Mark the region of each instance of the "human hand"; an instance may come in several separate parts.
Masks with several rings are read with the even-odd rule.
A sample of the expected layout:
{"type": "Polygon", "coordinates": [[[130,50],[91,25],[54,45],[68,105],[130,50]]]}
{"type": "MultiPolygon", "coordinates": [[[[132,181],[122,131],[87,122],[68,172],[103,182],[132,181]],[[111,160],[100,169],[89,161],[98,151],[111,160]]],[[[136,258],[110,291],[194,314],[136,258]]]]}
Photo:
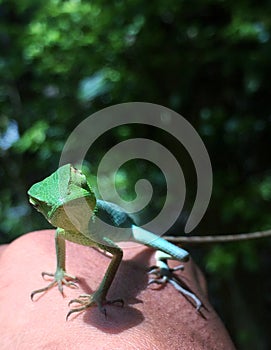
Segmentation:
{"type": "MultiPolygon", "coordinates": [[[[154,263],[152,250],[142,246],[124,249],[124,259],[118,271],[109,293],[109,299],[122,298],[125,303],[123,308],[117,305],[107,305],[107,318],[95,306],[80,314],[73,314],[67,322],[65,318],[68,311],[68,301],[83,293],[91,293],[97,288],[111,259],[92,249],[67,242],[67,272],[78,277],[78,289],[64,287],[64,299],[56,287],[43,294],[36,295],[33,303],[30,298],[31,291],[46,285],[40,276],[41,271],[55,271],[54,231],[47,230],[29,233],[17,239],[9,245],[2,247],[0,258],[0,327],[1,331],[0,338],[1,349],[90,349],[153,349],[195,349],[235,349],[222,323],[208,302],[206,294],[206,285],[203,276],[192,261],[185,263],[185,271],[177,272],[187,283],[192,290],[203,302],[206,307],[202,309],[203,318],[188,301],[169,284],[163,288],[148,286],[147,267],[154,263]]],[[[177,266],[180,262],[170,262],[170,267],[177,266]]]]}

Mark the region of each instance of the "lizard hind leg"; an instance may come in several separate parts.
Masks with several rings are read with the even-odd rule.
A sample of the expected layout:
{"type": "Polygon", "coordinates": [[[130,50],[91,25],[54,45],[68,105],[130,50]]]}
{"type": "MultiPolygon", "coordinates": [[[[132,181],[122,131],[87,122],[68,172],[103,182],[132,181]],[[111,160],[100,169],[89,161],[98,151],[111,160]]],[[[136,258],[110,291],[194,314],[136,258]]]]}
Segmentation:
{"type": "Polygon", "coordinates": [[[166,283],[170,283],[176,290],[192,301],[197,311],[199,311],[202,306],[201,300],[190,290],[188,286],[178,278],[173,273],[179,270],[184,270],[184,266],[180,265],[174,268],[170,268],[168,265],[167,260],[172,258],[172,256],[162,251],[156,251],[155,257],[156,259],[156,266],[151,267],[149,273],[150,275],[154,275],[155,277],[149,280],[148,284],[153,284],[155,283],[161,285],[166,285],[166,283]]]}

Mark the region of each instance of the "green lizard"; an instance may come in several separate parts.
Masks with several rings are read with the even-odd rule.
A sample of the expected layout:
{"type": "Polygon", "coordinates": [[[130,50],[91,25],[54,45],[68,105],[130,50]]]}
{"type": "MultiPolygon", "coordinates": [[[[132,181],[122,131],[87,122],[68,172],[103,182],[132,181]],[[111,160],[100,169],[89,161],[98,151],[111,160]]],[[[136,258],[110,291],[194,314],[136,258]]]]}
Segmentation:
{"type": "MultiPolygon", "coordinates": [[[[122,259],[123,253],[121,249],[115,242],[130,241],[142,243],[159,251],[157,258],[161,266],[151,271],[159,277],[149,282],[162,283],[162,275],[157,271],[166,266],[166,259],[175,259],[181,261],[187,261],[189,257],[188,252],[156,235],[137,226],[128,214],[115,204],[96,199],[94,194],[84,175],[78,170],[68,164],[61,167],[50,176],[32,186],[28,192],[30,202],[56,229],[55,241],[57,261],[57,266],[54,274],[43,272],[41,276],[48,275],[53,277],[53,281],[47,286],[32,292],[31,298],[38,293],[46,291],[57,284],[60,293],[63,293],[63,284],[69,286],[76,286],[73,281],[75,277],[68,274],[65,267],[65,240],[86,246],[99,248],[111,254],[112,259],[99,287],[92,295],[83,295],[69,303],[78,303],[82,306],[70,310],[67,317],[72,313],[84,310],[96,304],[102,312],[106,312],[102,306],[113,301],[107,301],[106,296],[122,259]],[[106,231],[103,222],[112,225],[106,231]]],[[[193,298],[199,308],[200,302],[191,292],[177,289],[193,298]]],[[[112,302],[123,302],[119,299],[112,302]]]]}
{"type": "Polygon", "coordinates": [[[169,282],[180,292],[194,300],[197,310],[202,306],[201,301],[190,291],[185,288],[175,279],[173,272],[183,267],[169,269],[167,259],[174,259],[182,262],[189,260],[189,252],[167,241],[199,243],[203,242],[222,241],[263,237],[271,235],[271,231],[256,232],[252,234],[195,237],[168,237],[162,238],[137,226],[131,217],[121,208],[115,204],[96,199],[95,195],[82,172],[68,164],[61,167],[50,176],[32,186],[28,192],[30,203],[56,228],[55,241],[57,264],[55,273],[42,272],[42,276],[47,275],[53,277],[52,283],[45,287],[31,292],[31,299],[38,293],[44,292],[57,285],[60,292],[63,293],[63,285],[70,286],[75,286],[75,277],[66,272],[65,263],[65,240],[86,246],[99,248],[111,254],[112,259],[99,287],[93,294],[80,295],[78,299],[71,300],[69,304],[78,303],[80,307],[72,308],[67,315],[67,319],[72,313],[82,311],[96,304],[102,312],[106,314],[105,303],[119,302],[124,303],[121,299],[110,301],[106,299],[107,293],[111,285],[123,256],[121,248],[115,242],[128,241],[137,242],[156,249],[156,266],[149,271],[156,276],[148,282],[162,284],[169,282]],[[104,226],[105,222],[111,226],[104,226]]]}

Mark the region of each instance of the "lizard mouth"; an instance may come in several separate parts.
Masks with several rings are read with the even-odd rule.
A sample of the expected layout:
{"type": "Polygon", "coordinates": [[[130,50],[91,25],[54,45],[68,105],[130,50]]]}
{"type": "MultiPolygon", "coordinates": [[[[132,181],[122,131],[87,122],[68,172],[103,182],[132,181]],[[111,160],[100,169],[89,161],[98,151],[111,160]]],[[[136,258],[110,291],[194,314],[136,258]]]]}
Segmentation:
{"type": "Polygon", "coordinates": [[[35,205],[35,202],[30,196],[29,199],[30,204],[35,205]]]}
{"type": "Polygon", "coordinates": [[[31,197],[29,197],[29,201],[31,205],[33,205],[37,210],[38,206],[38,203],[31,197]]]}

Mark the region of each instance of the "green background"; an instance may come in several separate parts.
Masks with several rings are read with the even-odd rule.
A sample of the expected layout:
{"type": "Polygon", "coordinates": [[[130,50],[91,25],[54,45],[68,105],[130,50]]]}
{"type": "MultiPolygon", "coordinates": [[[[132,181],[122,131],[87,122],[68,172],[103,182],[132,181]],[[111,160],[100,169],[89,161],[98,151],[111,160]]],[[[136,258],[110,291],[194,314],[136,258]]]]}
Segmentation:
{"type": "MultiPolygon", "coordinates": [[[[271,136],[271,37],[271,3],[267,1],[205,1],[159,0],[151,2],[141,0],[121,1],[106,1],[10,0],[0,2],[0,206],[0,243],[9,242],[26,232],[51,226],[28,205],[26,191],[30,186],[55,170],[64,144],[71,131],[89,115],[107,106],[130,101],[144,101],[163,105],[183,115],[199,133],[208,150],[212,163],[214,178],[213,195],[206,215],[192,234],[230,233],[247,232],[270,228],[271,178],[270,156],[271,136]]],[[[190,251],[207,276],[211,301],[220,315],[239,349],[271,349],[270,330],[271,319],[270,238],[251,242],[192,247],[190,251]]],[[[121,141],[135,137],[146,137],[161,143],[173,153],[183,167],[185,178],[189,179],[186,209],[191,208],[196,189],[196,178],[192,162],[181,145],[163,132],[149,127],[127,126],[116,128],[99,139],[89,151],[84,165],[94,183],[98,163],[107,150],[121,141]]],[[[127,198],[133,198],[135,180],[147,175],[154,187],[154,199],[142,218],[157,214],[165,193],[165,180],[156,167],[145,161],[139,166],[131,161],[124,166],[117,178],[120,193],[127,198]]],[[[170,232],[182,234],[185,220],[184,213],[170,232]]]]}

